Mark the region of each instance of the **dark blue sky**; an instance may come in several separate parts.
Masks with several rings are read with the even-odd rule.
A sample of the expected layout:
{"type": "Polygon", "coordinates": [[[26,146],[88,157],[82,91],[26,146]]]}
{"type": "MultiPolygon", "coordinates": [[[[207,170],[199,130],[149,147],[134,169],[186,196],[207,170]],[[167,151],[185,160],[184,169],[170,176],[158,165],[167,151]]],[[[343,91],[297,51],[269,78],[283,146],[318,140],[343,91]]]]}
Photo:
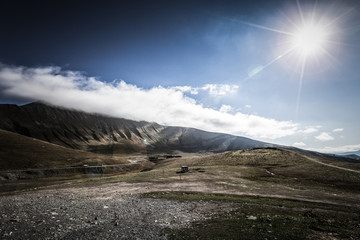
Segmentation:
{"type": "MultiPolygon", "coordinates": [[[[242,26],[232,27],[231,18],[249,21],[253,21],[279,5],[273,1],[259,1],[255,4],[239,1],[97,1],[73,3],[76,1],[22,1],[3,1],[0,15],[1,27],[3,34],[0,47],[0,61],[10,64],[32,66],[51,64],[81,71],[85,71],[90,75],[100,76],[105,80],[111,80],[119,78],[149,87],[153,86],[152,78],[147,81],[148,76],[156,72],[159,83],[164,84],[177,84],[176,79],[172,80],[175,76],[191,70],[201,74],[204,61],[216,54],[210,43],[204,44],[204,36],[219,27],[227,17],[229,26],[222,30],[226,33],[240,31],[242,26]]],[[[192,73],[184,76],[191,78],[196,77],[192,73]]]]}
{"type": "MultiPolygon", "coordinates": [[[[284,144],[310,148],[333,148],[353,145],[360,146],[360,128],[359,124],[360,84],[360,9],[357,1],[210,1],[155,1],[29,1],[3,0],[0,9],[0,63],[15,69],[21,66],[33,69],[52,66],[59,67],[64,71],[75,71],[87,77],[96,77],[101,82],[123,81],[140,89],[153,89],[160,85],[166,88],[186,86],[192,88],[193,93],[181,90],[185,96],[191,99],[199,106],[234,115],[238,113],[281,122],[291,122],[297,125],[297,131],[274,138],[249,131],[234,131],[224,127],[224,131],[271,141],[284,144]],[[301,23],[301,13],[306,22],[311,15],[318,21],[330,25],[331,34],[323,55],[307,59],[302,75],[299,55],[294,52],[281,58],[276,58],[287,50],[283,43],[287,36],[261,27],[266,27],[283,31],[296,32],[301,23]],[[255,69],[260,69],[259,73],[253,76],[255,69]]],[[[10,79],[8,74],[0,86],[1,102],[16,102],[36,100],[37,96],[17,94],[4,83],[10,79]]]]}

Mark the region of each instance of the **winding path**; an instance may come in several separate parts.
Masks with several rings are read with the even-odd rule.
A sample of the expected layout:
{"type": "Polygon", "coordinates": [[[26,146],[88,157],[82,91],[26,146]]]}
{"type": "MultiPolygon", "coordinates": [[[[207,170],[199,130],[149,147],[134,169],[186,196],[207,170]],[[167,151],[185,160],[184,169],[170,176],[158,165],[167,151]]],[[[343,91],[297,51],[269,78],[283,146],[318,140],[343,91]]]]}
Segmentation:
{"type": "Polygon", "coordinates": [[[313,162],[323,165],[330,167],[335,168],[346,171],[358,173],[360,174],[360,170],[356,170],[342,167],[333,165],[331,164],[325,163],[315,159],[315,158],[310,157],[305,155],[303,155],[305,158],[313,162]]]}

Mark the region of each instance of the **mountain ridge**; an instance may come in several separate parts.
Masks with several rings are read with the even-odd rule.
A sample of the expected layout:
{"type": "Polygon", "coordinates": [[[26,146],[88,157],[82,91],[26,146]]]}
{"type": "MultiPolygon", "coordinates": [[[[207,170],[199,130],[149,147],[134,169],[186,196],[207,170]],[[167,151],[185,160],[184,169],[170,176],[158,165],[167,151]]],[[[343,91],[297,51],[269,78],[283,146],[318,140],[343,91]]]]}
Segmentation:
{"type": "Polygon", "coordinates": [[[70,148],[96,152],[112,154],[134,152],[148,153],[181,151],[188,152],[220,152],[244,149],[258,147],[274,147],[276,145],[229,134],[209,132],[193,128],[181,127],[165,126],[152,122],[136,121],[108,116],[55,106],[40,102],[36,102],[20,106],[12,104],[0,104],[0,116],[2,120],[0,124],[0,129],[13,132],[70,148]]]}

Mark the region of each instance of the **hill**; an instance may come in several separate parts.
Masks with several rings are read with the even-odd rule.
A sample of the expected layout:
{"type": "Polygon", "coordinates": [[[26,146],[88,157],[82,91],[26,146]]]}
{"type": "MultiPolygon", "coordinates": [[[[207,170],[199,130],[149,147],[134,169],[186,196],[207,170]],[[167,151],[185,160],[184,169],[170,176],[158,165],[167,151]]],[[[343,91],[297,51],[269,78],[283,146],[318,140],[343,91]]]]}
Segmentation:
{"type": "Polygon", "coordinates": [[[158,124],[141,121],[136,121],[93,114],[47,105],[43,103],[31,103],[21,106],[6,104],[0,105],[0,117],[2,120],[0,124],[0,129],[6,130],[30,137],[67,147],[77,149],[100,153],[113,154],[137,152],[146,154],[157,152],[171,152],[177,150],[187,152],[220,152],[257,147],[266,147],[274,145],[242,137],[234,136],[227,134],[213,133],[191,128],[164,126],[158,124]]]}
{"type": "Polygon", "coordinates": [[[124,229],[131,229],[128,236],[134,236],[134,230],[153,234],[154,225],[161,224],[161,229],[172,239],[198,239],[243,237],[247,239],[275,237],[279,239],[326,239],[330,236],[335,236],[339,239],[356,239],[359,233],[358,226],[360,187],[360,164],[349,161],[344,157],[322,154],[289,147],[281,147],[227,134],[213,133],[190,128],[162,126],[156,123],[140,122],[92,114],[50,106],[38,102],[24,106],[0,105],[0,181],[2,198],[0,198],[6,231],[12,234],[15,225],[20,231],[15,231],[19,239],[34,231],[33,226],[37,225],[37,232],[42,236],[53,236],[52,226],[67,226],[62,236],[69,238],[99,235],[106,239],[124,235],[124,229]],[[208,154],[182,154],[181,158],[159,158],[156,164],[147,162],[146,155],[137,154],[135,159],[143,158],[135,164],[126,164],[131,152],[147,154],[172,151],[204,152],[208,154]],[[207,217],[196,222],[193,216],[199,213],[200,205],[207,217]],[[181,165],[188,165],[190,172],[178,174],[181,165]],[[182,227],[168,228],[177,222],[187,222],[182,227]],[[183,214],[189,213],[190,218],[181,221],[183,214]],[[30,189],[40,190],[32,193],[20,193],[30,189]],[[19,212],[29,212],[29,220],[23,215],[19,212]],[[108,214],[120,209],[124,210],[119,214],[108,214]],[[179,211],[180,204],[189,208],[179,211]],[[172,216],[158,215],[160,211],[172,216]],[[52,223],[44,212],[51,215],[52,223]],[[26,223],[37,220],[33,225],[26,223]],[[95,220],[84,222],[86,218],[95,220]],[[12,202],[17,202],[16,208],[12,202]]]}
{"type": "Polygon", "coordinates": [[[202,177],[209,174],[209,177],[219,182],[223,182],[234,187],[236,186],[241,187],[245,180],[249,180],[253,182],[262,183],[264,186],[270,184],[287,185],[293,188],[297,185],[303,187],[310,187],[315,183],[320,187],[333,187],[341,189],[349,189],[358,192],[360,181],[360,164],[353,162],[346,162],[322,156],[316,156],[284,149],[270,148],[255,148],[214,154],[207,156],[184,159],[179,162],[168,160],[161,163],[155,168],[160,169],[174,169],[181,164],[186,165],[191,169],[199,169],[203,171],[202,177]]]}
{"type": "Polygon", "coordinates": [[[358,239],[359,233],[359,219],[360,175],[356,169],[357,163],[341,162],[346,165],[338,169],[336,160],[312,156],[288,150],[272,148],[260,148],[213,154],[208,156],[186,157],[178,159],[165,159],[150,171],[106,176],[56,181],[52,179],[20,181],[18,183],[6,182],[0,190],[13,193],[0,195],[0,209],[2,213],[2,227],[5,239],[21,239],[31,236],[35,238],[52,238],[56,230],[57,237],[67,239],[99,237],[103,239],[115,239],[120,236],[159,239],[255,239],[358,239]],[[175,173],[182,164],[187,164],[191,172],[180,174],[175,173]],[[37,191],[22,193],[21,190],[35,187],[37,191]]]}
{"type": "Polygon", "coordinates": [[[78,150],[68,148],[18,134],[3,130],[0,130],[0,170],[28,169],[31,168],[50,168],[62,167],[83,166],[84,164],[91,165],[117,164],[128,163],[128,162],[125,158],[117,156],[106,156],[89,152],[78,150]]]}

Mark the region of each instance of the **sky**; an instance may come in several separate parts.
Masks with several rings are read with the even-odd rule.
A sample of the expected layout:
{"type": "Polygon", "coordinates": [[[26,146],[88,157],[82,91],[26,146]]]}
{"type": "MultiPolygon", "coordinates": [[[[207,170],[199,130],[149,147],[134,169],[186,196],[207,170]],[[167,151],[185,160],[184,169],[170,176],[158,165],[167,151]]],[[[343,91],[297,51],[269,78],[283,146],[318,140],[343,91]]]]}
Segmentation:
{"type": "Polygon", "coordinates": [[[227,133],[273,143],[330,153],[351,152],[360,150],[360,64],[360,4],[355,1],[289,1],[158,1],[154,0],[77,2],[71,1],[29,1],[3,0],[0,12],[0,103],[24,104],[34,101],[43,101],[60,106],[136,120],[143,120],[171,126],[192,127],[209,131],[227,133]]]}

